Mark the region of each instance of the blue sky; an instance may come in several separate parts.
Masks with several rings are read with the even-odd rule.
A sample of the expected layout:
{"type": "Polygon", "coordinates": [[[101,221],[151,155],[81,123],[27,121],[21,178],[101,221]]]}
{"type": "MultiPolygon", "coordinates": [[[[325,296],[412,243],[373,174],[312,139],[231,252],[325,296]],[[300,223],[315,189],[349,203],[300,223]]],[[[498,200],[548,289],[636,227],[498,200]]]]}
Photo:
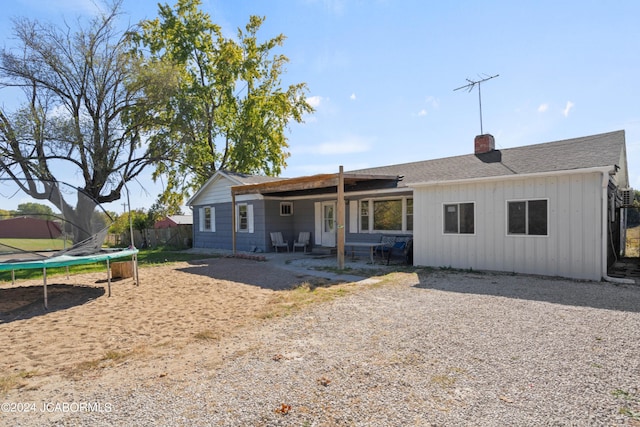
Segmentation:
{"type": "MultiPolygon", "coordinates": [[[[500,74],[482,85],[483,131],[495,135],[497,148],[507,148],[625,129],[631,186],[640,190],[640,86],[636,80],[640,75],[640,2],[634,1],[514,1],[330,0],[205,0],[202,7],[231,36],[253,14],[267,17],[259,35],[266,39],[282,33],[288,37],[283,47],[277,50],[290,58],[283,84],[306,82],[315,113],[306,117],[305,124],[292,124],[287,135],[291,154],[283,177],[335,172],[341,164],[347,170],[473,153],[473,137],[480,133],[478,91],[453,90],[473,80],[500,74]]],[[[11,16],[73,21],[77,15],[91,13],[96,9],[91,0],[13,0],[4,4],[0,22],[0,35],[6,46],[10,46],[11,16]]],[[[157,1],[124,0],[124,19],[132,23],[157,16],[157,1]]],[[[132,207],[149,208],[158,192],[158,186],[141,179],[144,189],[132,185],[132,207]]]]}

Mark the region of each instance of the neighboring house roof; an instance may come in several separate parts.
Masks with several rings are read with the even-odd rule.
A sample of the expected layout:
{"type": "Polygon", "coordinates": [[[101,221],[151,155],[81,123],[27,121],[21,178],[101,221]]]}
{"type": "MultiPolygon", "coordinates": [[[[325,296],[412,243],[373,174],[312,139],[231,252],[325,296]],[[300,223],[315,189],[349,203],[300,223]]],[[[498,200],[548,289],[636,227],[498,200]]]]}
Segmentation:
{"type": "Polygon", "coordinates": [[[471,154],[445,158],[349,171],[352,173],[398,175],[405,176],[398,186],[405,186],[411,183],[440,182],[523,174],[530,174],[602,167],[612,167],[616,165],[625,168],[624,174],[626,178],[626,165],[619,164],[626,161],[624,130],[607,133],[520,147],[503,149],[480,155],[471,154]]]}
{"type": "Polygon", "coordinates": [[[0,220],[0,238],[25,238],[34,239],[38,238],[45,239],[57,238],[62,234],[62,230],[58,224],[50,220],[41,219],[29,217],[18,217],[9,219],[0,220]]]}
{"type": "Polygon", "coordinates": [[[181,225],[193,225],[193,215],[170,215],[160,220],[155,222],[154,227],[156,229],[168,228],[175,227],[181,225]]]}

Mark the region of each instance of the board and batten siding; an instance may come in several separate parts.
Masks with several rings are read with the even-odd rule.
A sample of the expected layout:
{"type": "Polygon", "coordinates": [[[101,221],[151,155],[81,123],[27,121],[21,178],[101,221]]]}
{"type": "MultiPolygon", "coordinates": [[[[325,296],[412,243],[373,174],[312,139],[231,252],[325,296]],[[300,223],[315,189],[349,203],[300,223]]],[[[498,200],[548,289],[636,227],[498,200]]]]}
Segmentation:
{"type": "Polygon", "coordinates": [[[455,184],[415,185],[414,190],[414,265],[498,271],[566,277],[579,279],[600,280],[602,275],[602,176],[599,172],[558,176],[537,177],[455,184]],[[548,236],[507,235],[507,201],[527,200],[548,199],[548,236]],[[443,229],[443,212],[445,204],[473,202],[475,206],[475,234],[444,234],[443,229]]]}

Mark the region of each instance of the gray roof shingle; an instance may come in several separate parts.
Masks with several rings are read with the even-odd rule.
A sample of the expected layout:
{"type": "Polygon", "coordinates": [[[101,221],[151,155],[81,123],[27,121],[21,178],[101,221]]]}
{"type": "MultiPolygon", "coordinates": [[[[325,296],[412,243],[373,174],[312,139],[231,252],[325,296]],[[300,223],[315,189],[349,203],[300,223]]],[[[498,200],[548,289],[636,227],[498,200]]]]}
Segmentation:
{"type": "Polygon", "coordinates": [[[529,174],[611,166],[617,165],[625,148],[625,131],[622,130],[595,135],[526,146],[496,150],[491,154],[477,156],[473,154],[401,164],[349,171],[353,173],[391,175],[400,175],[404,176],[401,186],[411,183],[430,182],[440,182],[521,174],[529,174]]]}

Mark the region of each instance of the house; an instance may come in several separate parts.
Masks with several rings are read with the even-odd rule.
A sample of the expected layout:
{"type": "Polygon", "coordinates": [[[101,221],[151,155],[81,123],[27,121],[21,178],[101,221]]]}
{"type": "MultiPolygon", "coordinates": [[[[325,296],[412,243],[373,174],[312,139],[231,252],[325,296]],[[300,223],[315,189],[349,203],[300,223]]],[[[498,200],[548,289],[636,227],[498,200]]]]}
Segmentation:
{"type": "Polygon", "coordinates": [[[269,232],[280,231],[290,243],[300,231],[311,231],[313,245],[336,247],[339,201],[344,198],[344,233],[346,241],[377,242],[384,236],[413,236],[414,265],[512,272],[597,280],[607,276],[607,267],[624,248],[625,196],[629,191],[624,130],[608,133],[520,147],[497,150],[492,135],[479,135],[473,142],[473,154],[351,171],[343,174],[329,174],[285,179],[247,176],[219,171],[188,201],[194,212],[194,246],[242,250],[271,251],[269,232]],[[339,177],[343,180],[341,197],[339,190],[339,177]]]}
{"type": "Polygon", "coordinates": [[[181,226],[189,226],[193,224],[193,215],[169,215],[160,220],[155,222],[153,228],[158,229],[173,228],[181,226]]]}
{"type": "Polygon", "coordinates": [[[62,235],[62,230],[59,224],[54,221],[30,217],[18,217],[9,219],[0,220],[0,238],[33,239],[56,239],[62,235]]]}
{"type": "Polygon", "coordinates": [[[165,245],[176,247],[190,247],[193,233],[193,215],[169,215],[162,219],[155,222],[153,226],[153,231],[149,230],[144,237],[148,240],[147,244],[152,246],[165,245]]]}

